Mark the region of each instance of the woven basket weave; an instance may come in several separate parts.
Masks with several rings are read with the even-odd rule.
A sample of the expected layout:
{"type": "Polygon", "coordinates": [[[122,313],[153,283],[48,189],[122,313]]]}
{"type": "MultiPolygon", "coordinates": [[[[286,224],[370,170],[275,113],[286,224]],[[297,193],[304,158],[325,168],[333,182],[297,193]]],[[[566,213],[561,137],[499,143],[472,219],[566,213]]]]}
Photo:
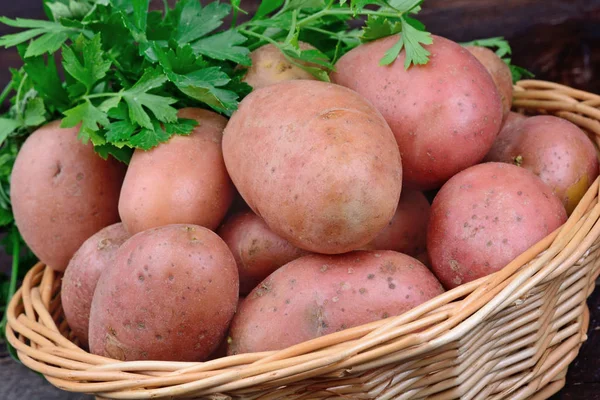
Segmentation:
{"type": "MultiPolygon", "coordinates": [[[[60,304],[60,276],[42,264],[35,265],[8,306],[7,337],[26,366],[44,375],[53,385],[68,391],[94,393],[98,398],[125,399],[173,398],[246,399],[506,399],[546,399],[564,386],[567,368],[585,339],[589,320],[586,298],[593,290],[600,268],[600,223],[599,184],[596,180],[567,222],[497,273],[451,290],[402,315],[322,337],[281,351],[236,355],[203,363],[139,361],[123,362],[89,354],[73,343],[60,304]]],[[[558,115],[584,128],[596,144],[600,143],[600,96],[545,81],[525,80],[515,85],[514,108],[529,113],[558,115]]]]}

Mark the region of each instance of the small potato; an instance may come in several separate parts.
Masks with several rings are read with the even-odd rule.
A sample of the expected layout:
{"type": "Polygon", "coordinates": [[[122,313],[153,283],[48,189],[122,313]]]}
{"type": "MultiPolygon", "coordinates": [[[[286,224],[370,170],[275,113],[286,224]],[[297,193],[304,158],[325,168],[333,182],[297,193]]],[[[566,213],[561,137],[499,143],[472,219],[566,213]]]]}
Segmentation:
{"type": "Polygon", "coordinates": [[[496,53],[488,48],[477,46],[466,46],[467,50],[477,58],[489,72],[492,77],[501,97],[503,109],[504,118],[506,118],[512,106],[512,96],[513,88],[512,75],[509,67],[496,53]]]}
{"type": "Polygon", "coordinates": [[[73,257],[68,265],[62,280],[61,295],[61,301],[67,322],[72,331],[84,347],[88,347],[88,334],[90,310],[93,296],[98,280],[102,272],[112,266],[117,250],[130,236],[121,223],[117,223],[101,230],[86,240],[73,257]]]}
{"type": "Polygon", "coordinates": [[[443,289],[439,282],[427,268],[414,258],[392,251],[357,251],[336,256],[310,255],[295,260],[276,271],[251,292],[241,305],[231,325],[228,355],[252,352],[279,350],[324,335],[392,316],[399,315],[442,293],[443,289]]]}
{"type": "Polygon", "coordinates": [[[597,177],[599,172],[598,160],[595,147],[589,138],[579,127],[564,119],[552,116],[533,116],[517,123],[496,142],[487,156],[486,160],[510,163],[526,168],[541,178],[543,182],[547,184],[562,202],[569,214],[573,211],[587,190],[597,177]]]}
{"type": "Polygon", "coordinates": [[[501,163],[486,163],[471,167],[453,177],[441,188],[432,205],[427,241],[427,247],[434,273],[448,290],[500,270],[520,254],[553,231],[566,221],[566,212],[560,201],[540,179],[528,170],[513,165],[501,163]]]}
{"type": "Polygon", "coordinates": [[[392,220],[366,248],[381,250],[392,250],[406,254],[414,257],[426,251],[426,234],[430,211],[430,205],[425,195],[421,192],[408,189],[402,191],[400,202],[392,220]]]}
{"type": "Polygon", "coordinates": [[[501,156],[511,144],[514,139],[514,132],[519,125],[528,118],[525,115],[511,111],[505,119],[498,135],[490,150],[483,160],[485,162],[492,162],[498,160],[501,156]]]}
{"type": "Polygon", "coordinates": [[[213,230],[219,226],[233,200],[234,190],[224,164],[221,147],[222,133],[227,122],[225,118],[213,112],[196,108],[186,108],[179,111],[178,117],[197,120],[199,124],[189,136],[174,135],[166,142],[149,151],[136,150],[131,160],[123,186],[119,202],[119,212],[126,229],[133,234],[155,227],[172,224],[187,223],[203,226],[213,230]]]}
{"type": "Polygon", "coordinates": [[[392,218],[399,201],[402,182],[402,166],[399,151],[389,126],[373,106],[355,92],[343,87],[319,81],[297,80],[283,82],[254,91],[243,100],[226,127],[223,140],[223,153],[228,172],[237,189],[254,212],[264,220],[271,230],[297,247],[313,252],[332,254],[347,252],[361,247],[373,240],[392,218]]]}
{"type": "Polygon", "coordinates": [[[379,66],[380,59],[399,40],[395,34],[359,46],[342,56],[336,64],[336,71],[331,76],[333,82],[354,90],[371,102],[381,113],[393,131],[401,153],[403,168],[403,187],[424,190],[439,188],[448,179],[460,171],[481,161],[490,148],[500,129],[502,118],[502,102],[497,89],[490,75],[483,65],[467,50],[458,44],[442,37],[432,35],[433,44],[424,46],[431,54],[430,61],[425,65],[414,65],[407,69],[404,65],[406,53],[402,51],[397,59],[389,66],[379,66]]]}
{"type": "MultiPolygon", "coordinates": [[[[272,44],[266,44],[251,52],[250,56],[252,64],[244,78],[243,81],[252,86],[254,90],[284,81],[301,79],[306,80],[314,80],[318,79],[310,73],[295,65],[290,62],[279,49],[272,44]]],[[[299,46],[301,50],[306,50],[315,49],[310,44],[299,42],[299,46]]],[[[317,67],[319,66],[303,63],[304,65],[317,67]]]]}
{"type": "Polygon", "coordinates": [[[18,153],[11,175],[11,197],[14,217],[17,226],[26,243],[38,258],[56,271],[64,271],[73,255],[86,240],[101,229],[119,221],[117,206],[126,166],[111,158],[104,160],[95,153],[91,143],[84,144],[77,138],[79,128],[62,129],[58,120],[40,128],[29,136],[18,153]]]}
{"type": "Polygon", "coordinates": [[[201,361],[207,358],[218,346],[224,337],[237,306],[239,287],[238,274],[234,259],[226,244],[213,232],[203,227],[192,225],[168,225],[138,233],[125,242],[118,251],[112,268],[107,269],[101,276],[95,291],[91,308],[89,334],[90,348],[92,353],[120,360],[148,360],[201,361]]]}
{"type": "Polygon", "coordinates": [[[233,215],[216,231],[229,247],[236,261],[240,278],[240,295],[246,295],[259,283],[277,269],[291,261],[309,253],[294,246],[273,232],[260,217],[250,211],[245,211],[233,215]]]}

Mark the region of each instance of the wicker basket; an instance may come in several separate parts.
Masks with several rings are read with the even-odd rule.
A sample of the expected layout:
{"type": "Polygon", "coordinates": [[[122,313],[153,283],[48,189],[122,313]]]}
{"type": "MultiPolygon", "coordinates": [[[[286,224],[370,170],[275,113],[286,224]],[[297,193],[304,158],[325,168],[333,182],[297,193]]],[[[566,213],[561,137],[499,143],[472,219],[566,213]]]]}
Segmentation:
{"type": "MultiPolygon", "coordinates": [[[[600,226],[599,181],[596,180],[567,222],[497,273],[451,290],[402,315],[315,339],[281,351],[237,355],[203,363],[143,361],[123,362],[89,354],[73,343],[60,305],[60,276],[42,264],[36,265],[27,275],[21,288],[9,304],[7,336],[25,365],[42,374],[54,385],[67,391],[92,393],[100,398],[129,399],[169,398],[258,399],[469,399],[546,399],[564,386],[567,369],[586,337],[589,317],[585,299],[593,290],[600,268],[599,246],[600,226]]],[[[545,81],[526,80],[515,85],[514,108],[532,113],[553,113],[584,127],[596,143],[600,143],[600,96],[545,81]]]]}

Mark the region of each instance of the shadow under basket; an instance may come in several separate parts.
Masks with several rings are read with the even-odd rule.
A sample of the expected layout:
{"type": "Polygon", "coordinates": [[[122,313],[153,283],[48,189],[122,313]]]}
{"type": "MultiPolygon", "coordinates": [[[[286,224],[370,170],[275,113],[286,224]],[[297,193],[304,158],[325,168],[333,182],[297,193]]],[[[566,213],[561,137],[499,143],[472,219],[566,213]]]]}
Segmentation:
{"type": "MultiPolygon", "coordinates": [[[[600,270],[599,255],[600,218],[599,183],[597,179],[565,224],[525,252],[499,272],[451,290],[404,314],[326,336],[279,351],[236,355],[202,363],[145,361],[123,362],[90,354],[73,343],[60,304],[60,275],[39,263],[29,273],[8,307],[7,337],[26,366],[44,375],[51,384],[67,391],[92,393],[100,398],[121,399],[178,398],[213,399],[546,399],[563,387],[568,366],[585,340],[590,316],[585,301],[593,290],[600,270]]],[[[530,114],[555,114],[584,128],[596,145],[600,143],[600,96],[545,81],[525,80],[515,84],[513,109],[530,114]]]]}

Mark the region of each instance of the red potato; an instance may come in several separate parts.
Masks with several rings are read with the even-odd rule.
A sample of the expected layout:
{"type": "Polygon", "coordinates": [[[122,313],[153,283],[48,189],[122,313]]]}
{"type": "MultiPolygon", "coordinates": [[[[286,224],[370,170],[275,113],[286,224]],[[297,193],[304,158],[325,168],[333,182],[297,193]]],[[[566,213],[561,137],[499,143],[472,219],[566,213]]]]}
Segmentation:
{"type": "Polygon", "coordinates": [[[392,133],[382,116],[363,98],[347,88],[319,81],[296,80],[276,84],[254,91],[242,101],[226,127],[223,142],[223,152],[227,169],[237,189],[254,212],[261,217],[274,232],[295,246],[309,251],[330,254],[351,251],[367,244],[387,225],[394,215],[400,197],[402,174],[400,155],[392,133]]]}
{"type": "Polygon", "coordinates": [[[111,267],[118,249],[130,236],[121,223],[117,223],[101,230],[85,241],[70,261],[62,278],[61,295],[61,302],[68,325],[84,347],[88,347],[88,334],[90,311],[93,295],[98,281],[102,272],[111,267]]]}
{"type": "Polygon", "coordinates": [[[213,112],[196,108],[186,108],[179,111],[178,117],[197,120],[199,124],[189,136],[174,135],[166,142],[149,151],[136,150],[131,160],[119,199],[119,212],[126,229],[132,234],[155,227],[180,223],[189,223],[207,227],[214,230],[219,226],[233,200],[234,190],[224,164],[221,147],[222,133],[227,122],[225,118],[213,112]]]}
{"type": "Polygon", "coordinates": [[[414,257],[426,251],[426,234],[430,211],[430,205],[425,195],[421,192],[408,189],[402,191],[399,204],[393,218],[390,222],[371,243],[365,246],[370,249],[383,250],[392,250],[406,254],[414,257]]]}
{"type": "MultiPolygon", "coordinates": [[[[252,63],[243,79],[243,81],[252,86],[254,90],[284,81],[301,79],[306,80],[314,80],[318,79],[310,73],[299,67],[288,60],[280,50],[272,44],[266,44],[251,52],[250,56],[252,63]]],[[[315,49],[310,44],[299,42],[299,46],[301,50],[306,50],[315,49]]],[[[318,67],[318,65],[303,63],[308,66],[318,67]]]]}
{"type": "Polygon", "coordinates": [[[512,74],[507,64],[493,51],[488,48],[477,46],[468,46],[465,48],[481,62],[491,75],[501,97],[503,109],[503,115],[506,120],[512,106],[512,99],[513,87],[512,74]]]}
{"type": "Polygon", "coordinates": [[[427,241],[427,247],[434,273],[447,289],[452,288],[490,274],[501,269],[520,254],[553,231],[566,221],[566,212],[560,201],[540,179],[528,170],[504,163],[487,163],[474,166],[454,176],[441,188],[432,205],[427,241]]]}
{"type": "Polygon", "coordinates": [[[509,130],[498,139],[487,156],[485,160],[511,163],[526,168],[541,178],[543,182],[547,184],[562,202],[569,214],[573,211],[587,190],[597,177],[599,170],[598,160],[595,147],[588,137],[579,127],[564,119],[552,116],[534,116],[518,122],[509,130]]]}
{"type": "Polygon", "coordinates": [[[43,262],[58,272],[64,271],[73,255],[86,240],[101,229],[119,221],[117,204],[126,166],[111,158],[105,161],[95,153],[91,143],[83,144],[77,137],[79,128],[62,129],[58,120],[40,128],[29,136],[18,153],[11,175],[11,198],[15,222],[24,240],[36,256],[43,262]]]}
{"type": "Polygon", "coordinates": [[[490,75],[480,62],[463,47],[447,39],[433,35],[433,44],[424,47],[432,54],[428,64],[404,68],[405,51],[389,66],[380,66],[379,61],[388,49],[396,43],[398,37],[394,35],[359,46],[340,58],[332,75],[332,81],[356,91],[372,103],[382,114],[394,133],[401,153],[404,177],[403,187],[422,190],[438,188],[448,179],[460,171],[481,161],[490,148],[499,131],[502,120],[502,105],[499,93],[490,75]]]}
{"type": "Polygon", "coordinates": [[[149,360],[202,361],[215,351],[224,337],[237,306],[239,287],[238,274],[234,259],[226,244],[213,232],[203,227],[192,225],[168,225],[138,233],[125,242],[117,252],[114,264],[102,274],[96,288],[91,306],[89,333],[90,349],[92,353],[120,360],[149,360]]]}
{"type": "Polygon", "coordinates": [[[240,278],[240,295],[246,295],[258,284],[278,268],[299,257],[308,254],[305,250],[299,249],[273,232],[260,217],[250,211],[245,211],[233,215],[216,231],[229,247],[236,261],[240,278]]]}
{"type": "Polygon", "coordinates": [[[311,255],[300,258],[277,270],[251,292],[241,305],[231,325],[228,355],[282,349],[324,335],[392,316],[399,315],[442,293],[443,289],[439,282],[427,268],[414,258],[392,251],[357,251],[334,256],[311,255]]]}

